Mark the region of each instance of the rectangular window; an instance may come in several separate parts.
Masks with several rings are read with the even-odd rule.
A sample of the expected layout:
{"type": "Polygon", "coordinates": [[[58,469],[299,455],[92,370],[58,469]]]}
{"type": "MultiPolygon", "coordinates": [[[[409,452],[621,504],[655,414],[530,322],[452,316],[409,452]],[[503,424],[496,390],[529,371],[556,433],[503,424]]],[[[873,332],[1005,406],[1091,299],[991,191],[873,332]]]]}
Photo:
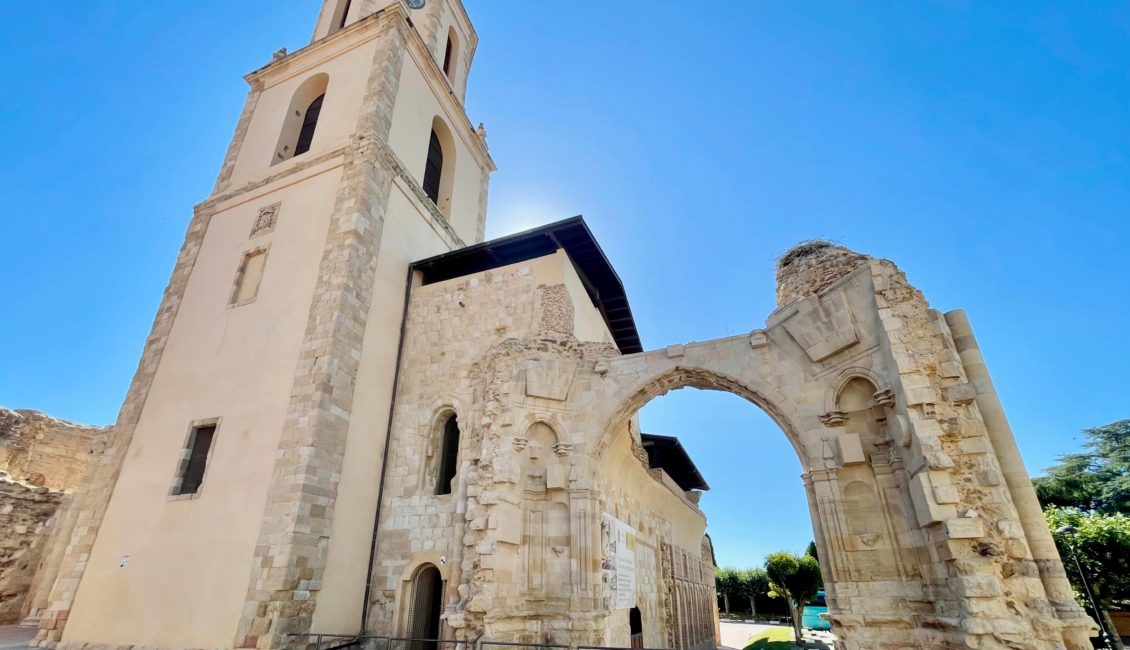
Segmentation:
{"type": "Polygon", "coordinates": [[[173,495],[187,495],[194,494],[198,491],[203,480],[210,450],[216,429],[216,424],[193,427],[187,461],[183,465],[183,474],[173,495]]]}
{"type": "Polygon", "coordinates": [[[263,275],[267,251],[264,247],[245,253],[237,274],[230,304],[235,307],[255,301],[263,275]]]}

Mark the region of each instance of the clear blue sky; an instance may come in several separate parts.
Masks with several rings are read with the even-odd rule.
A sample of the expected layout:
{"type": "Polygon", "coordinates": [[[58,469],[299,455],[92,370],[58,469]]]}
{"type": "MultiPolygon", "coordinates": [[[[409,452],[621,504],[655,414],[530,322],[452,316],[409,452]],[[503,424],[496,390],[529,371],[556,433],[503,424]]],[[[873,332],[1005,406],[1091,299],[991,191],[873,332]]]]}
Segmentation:
{"type": "MultiPolygon", "coordinates": [[[[1130,10],[1125,3],[994,3],[638,2],[465,0],[481,39],[466,104],[473,122],[485,121],[498,170],[491,183],[489,236],[584,213],[626,285],[646,348],[743,332],[761,326],[774,305],[773,259],[796,241],[822,236],[897,262],[938,309],[968,309],[1030,468],[1036,472],[1079,444],[1078,430],[1130,416],[1130,270],[1130,10]]],[[[294,50],[307,42],[318,8],[317,1],[7,2],[0,10],[0,48],[10,56],[2,71],[0,188],[4,243],[0,258],[0,402],[87,422],[111,423],[131,377],[194,203],[207,197],[246,94],[241,75],[258,67],[281,45],[294,50]]],[[[731,395],[679,391],[645,407],[644,430],[681,436],[714,488],[704,500],[721,563],[751,565],[778,548],[802,549],[811,537],[797,460],[781,434],[758,409],[731,395]]]]}

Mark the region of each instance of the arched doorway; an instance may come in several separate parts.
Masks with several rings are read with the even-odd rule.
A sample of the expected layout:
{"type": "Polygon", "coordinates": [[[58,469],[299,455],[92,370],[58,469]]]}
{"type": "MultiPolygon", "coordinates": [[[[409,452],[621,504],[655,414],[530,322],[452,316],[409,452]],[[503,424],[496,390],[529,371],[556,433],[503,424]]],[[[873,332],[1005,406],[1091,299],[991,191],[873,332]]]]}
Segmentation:
{"type": "Polygon", "coordinates": [[[644,648],[644,643],[642,617],[639,607],[632,607],[629,611],[629,624],[631,644],[631,648],[644,648]]]}
{"type": "Polygon", "coordinates": [[[411,639],[410,650],[437,650],[437,641],[441,635],[441,625],[443,582],[438,568],[431,564],[425,564],[418,569],[412,582],[410,608],[408,613],[407,636],[411,639]]]}

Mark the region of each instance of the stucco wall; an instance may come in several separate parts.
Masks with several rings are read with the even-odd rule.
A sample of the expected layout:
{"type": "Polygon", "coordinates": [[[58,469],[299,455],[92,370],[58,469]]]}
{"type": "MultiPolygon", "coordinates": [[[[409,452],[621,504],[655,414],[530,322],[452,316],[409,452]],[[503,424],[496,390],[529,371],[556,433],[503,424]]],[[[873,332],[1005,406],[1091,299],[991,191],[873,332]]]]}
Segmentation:
{"type": "Polygon", "coordinates": [[[203,648],[230,646],[246,593],[255,542],[289,394],[328,221],[341,173],[336,167],[311,177],[301,184],[270,187],[259,195],[243,195],[213,215],[162,359],[80,587],[64,640],[178,646],[190,639],[203,648]],[[194,499],[170,499],[170,493],[192,421],[220,417],[204,482],[194,499]],[[246,249],[269,246],[263,278],[255,302],[238,307],[228,307],[235,274],[246,249]],[[260,207],[281,203],[273,232],[248,238],[260,207]]]}

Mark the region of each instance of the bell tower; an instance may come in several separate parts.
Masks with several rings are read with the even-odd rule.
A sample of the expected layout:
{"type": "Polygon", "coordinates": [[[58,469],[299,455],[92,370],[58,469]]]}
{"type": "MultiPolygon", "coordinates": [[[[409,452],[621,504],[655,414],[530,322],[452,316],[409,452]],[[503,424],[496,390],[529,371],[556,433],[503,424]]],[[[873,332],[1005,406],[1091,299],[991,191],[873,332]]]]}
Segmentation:
{"type": "Polygon", "coordinates": [[[483,140],[464,113],[463,100],[477,36],[459,0],[430,0],[419,10],[400,0],[325,0],[309,44],[291,54],[282,49],[264,66],[244,76],[250,89],[211,195],[195,207],[180,253],[105,454],[71,508],[72,529],[62,536],[60,572],[40,622],[39,645],[69,642],[159,647],[281,647],[289,634],[311,631],[353,634],[359,630],[384,437],[388,423],[409,263],[483,240],[489,175],[495,168],[483,140]]]}

